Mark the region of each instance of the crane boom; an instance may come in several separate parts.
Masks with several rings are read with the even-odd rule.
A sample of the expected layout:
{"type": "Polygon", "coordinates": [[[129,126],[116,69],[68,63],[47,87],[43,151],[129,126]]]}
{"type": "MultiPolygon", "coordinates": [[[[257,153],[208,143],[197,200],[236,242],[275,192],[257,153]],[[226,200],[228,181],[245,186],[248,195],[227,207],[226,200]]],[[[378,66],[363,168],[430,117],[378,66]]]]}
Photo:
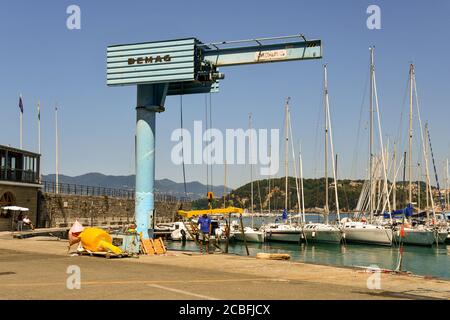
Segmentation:
{"type": "Polygon", "coordinates": [[[314,40],[308,41],[301,36],[291,36],[289,37],[271,38],[248,40],[226,42],[207,44],[200,44],[198,48],[203,48],[203,60],[209,62],[217,67],[276,62],[313,59],[318,59],[322,58],[322,46],[320,40],[314,40]],[[296,39],[300,38],[305,39],[301,41],[293,41],[290,39],[296,39]],[[279,43],[265,43],[263,42],[272,42],[276,41],[279,43]]]}

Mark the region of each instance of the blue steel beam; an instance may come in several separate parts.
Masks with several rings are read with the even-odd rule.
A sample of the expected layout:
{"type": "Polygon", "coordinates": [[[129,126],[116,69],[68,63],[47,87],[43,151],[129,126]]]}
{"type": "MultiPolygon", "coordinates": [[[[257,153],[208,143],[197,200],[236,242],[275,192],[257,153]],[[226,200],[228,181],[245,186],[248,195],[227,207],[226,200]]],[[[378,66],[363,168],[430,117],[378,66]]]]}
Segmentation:
{"type": "Polygon", "coordinates": [[[255,64],[288,61],[314,59],[318,59],[322,58],[322,46],[320,40],[313,40],[315,41],[291,42],[275,44],[264,44],[249,46],[245,46],[229,48],[221,48],[217,45],[213,45],[213,47],[206,45],[203,51],[203,60],[207,61],[218,67],[231,66],[249,64],[255,64]]]}
{"type": "Polygon", "coordinates": [[[136,182],[135,205],[135,212],[136,228],[139,233],[142,233],[144,239],[153,238],[153,232],[154,228],[153,219],[155,206],[154,205],[155,158],[155,147],[156,113],[164,111],[164,104],[168,89],[169,84],[154,84],[138,85],[137,90],[137,105],[136,109],[137,113],[136,136],[136,182]]]}

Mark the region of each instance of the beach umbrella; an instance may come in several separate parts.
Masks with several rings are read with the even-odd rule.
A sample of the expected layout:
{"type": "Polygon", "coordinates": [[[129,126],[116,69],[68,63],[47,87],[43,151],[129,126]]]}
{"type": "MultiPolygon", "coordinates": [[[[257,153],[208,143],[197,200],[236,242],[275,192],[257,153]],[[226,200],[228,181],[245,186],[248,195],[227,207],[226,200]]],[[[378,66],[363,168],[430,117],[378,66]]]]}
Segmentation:
{"type": "Polygon", "coordinates": [[[7,207],[2,207],[3,210],[20,211],[24,212],[29,211],[29,210],[30,209],[21,207],[15,206],[5,206],[7,207]]]}

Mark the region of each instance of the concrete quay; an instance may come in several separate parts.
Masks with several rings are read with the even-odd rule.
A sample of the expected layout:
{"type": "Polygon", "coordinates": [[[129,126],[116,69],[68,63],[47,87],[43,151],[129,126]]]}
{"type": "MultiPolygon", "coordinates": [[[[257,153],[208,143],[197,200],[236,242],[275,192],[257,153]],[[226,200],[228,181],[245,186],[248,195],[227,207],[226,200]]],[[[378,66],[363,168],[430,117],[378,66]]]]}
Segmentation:
{"type": "Polygon", "coordinates": [[[141,299],[162,300],[171,299],[225,300],[229,299],[246,300],[292,300],[305,299],[309,300],[326,299],[372,300],[385,299],[450,299],[450,281],[409,275],[397,275],[386,273],[377,274],[380,280],[380,289],[368,289],[368,282],[374,284],[374,274],[363,269],[326,266],[287,261],[260,260],[255,258],[221,254],[201,255],[197,253],[169,251],[165,256],[141,256],[137,258],[107,259],[100,257],[79,256],[74,254],[75,246],[69,254],[66,240],[49,237],[38,237],[23,239],[15,239],[5,233],[0,236],[0,299],[141,299]],[[79,266],[81,275],[81,289],[67,289],[68,266],[79,266]]]}

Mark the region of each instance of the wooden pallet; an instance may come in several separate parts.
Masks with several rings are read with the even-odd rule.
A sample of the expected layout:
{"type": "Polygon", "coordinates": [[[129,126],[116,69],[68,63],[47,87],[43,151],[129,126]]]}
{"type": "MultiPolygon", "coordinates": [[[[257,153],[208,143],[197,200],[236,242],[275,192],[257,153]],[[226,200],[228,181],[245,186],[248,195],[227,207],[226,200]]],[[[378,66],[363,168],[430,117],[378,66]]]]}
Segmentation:
{"type": "Polygon", "coordinates": [[[164,254],[168,251],[167,250],[162,239],[163,238],[151,239],[142,239],[141,237],[142,250],[144,254],[151,255],[159,255],[164,254]]]}

